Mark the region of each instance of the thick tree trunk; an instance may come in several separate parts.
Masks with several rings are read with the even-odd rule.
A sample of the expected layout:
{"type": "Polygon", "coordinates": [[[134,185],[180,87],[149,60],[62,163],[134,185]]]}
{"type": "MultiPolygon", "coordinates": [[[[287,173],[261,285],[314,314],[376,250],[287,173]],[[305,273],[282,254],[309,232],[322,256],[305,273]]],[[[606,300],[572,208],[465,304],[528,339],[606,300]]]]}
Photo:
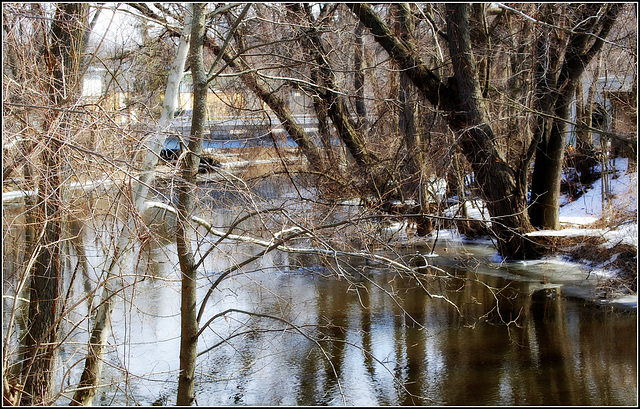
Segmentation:
{"type": "Polygon", "coordinates": [[[495,136],[489,124],[482,97],[470,40],[468,23],[470,6],[466,4],[447,4],[447,22],[450,52],[456,80],[455,94],[457,110],[450,116],[449,125],[459,137],[461,148],[473,169],[483,198],[492,217],[492,228],[498,241],[498,249],[502,255],[517,258],[524,258],[531,251],[522,234],[532,230],[526,210],[526,197],[519,188],[515,172],[509,166],[495,144],[495,136]]]}
{"type": "Polygon", "coordinates": [[[205,3],[192,4],[193,15],[190,51],[190,64],[193,81],[193,113],[191,131],[187,152],[181,164],[182,178],[178,185],[177,222],[176,239],[178,256],[181,274],[181,321],[180,364],[177,399],[177,406],[189,406],[195,401],[195,370],[197,354],[197,338],[198,328],[196,302],[197,278],[197,270],[191,243],[192,228],[190,226],[191,214],[193,210],[197,175],[202,151],[205,128],[207,91],[207,78],[204,65],[203,44],[205,29],[205,3]]]}
{"type": "MultiPolygon", "coordinates": [[[[559,229],[559,204],[561,175],[563,167],[563,160],[566,143],[567,123],[563,121],[553,121],[548,137],[543,143],[538,144],[532,181],[532,192],[537,198],[530,211],[531,222],[535,225],[550,229],[559,229]]],[[[570,106],[574,93],[566,92],[556,102],[557,108],[554,115],[559,118],[570,118],[570,106]]]]}
{"type": "MultiPolygon", "coordinates": [[[[51,405],[51,394],[54,383],[56,350],[61,310],[62,269],[60,263],[61,229],[62,221],[60,212],[64,209],[61,194],[63,163],[62,144],[58,138],[51,138],[43,150],[41,167],[42,171],[38,185],[38,193],[34,219],[44,230],[37,245],[39,250],[31,274],[29,310],[22,369],[23,390],[20,399],[20,405],[51,405]]],[[[48,95],[50,103],[53,107],[61,107],[67,100],[72,101],[77,95],[79,81],[78,70],[82,51],[81,46],[81,38],[86,26],[88,5],[71,3],[58,5],[50,32],[51,43],[45,45],[45,58],[49,72],[48,95]]],[[[59,133],[58,127],[64,128],[66,122],[57,123],[61,112],[52,110],[47,119],[48,128],[45,134],[49,137],[59,133]]]]}
{"type": "Polygon", "coordinates": [[[54,368],[61,301],[60,297],[62,282],[60,263],[60,241],[61,235],[59,210],[61,205],[60,196],[56,188],[61,185],[61,177],[59,163],[60,147],[59,143],[51,143],[43,155],[43,168],[46,172],[41,178],[38,193],[38,205],[35,218],[45,231],[41,238],[40,250],[31,272],[31,278],[28,322],[25,337],[25,359],[22,368],[24,386],[20,405],[49,405],[54,381],[54,368]]]}
{"type": "MultiPolygon", "coordinates": [[[[121,265],[126,265],[132,250],[130,243],[135,230],[135,226],[137,215],[130,214],[118,237],[115,250],[110,259],[106,269],[106,276],[100,303],[95,318],[88,348],[88,353],[81,379],[70,405],[78,405],[91,406],[101,377],[104,355],[110,330],[110,326],[113,309],[113,298],[119,289],[113,282],[119,275],[121,265]]],[[[183,75],[188,50],[189,38],[191,27],[190,19],[186,17],[184,32],[180,39],[177,53],[168,77],[162,112],[158,125],[160,131],[167,127],[172,119],[177,106],[179,85],[183,75]]],[[[142,169],[133,187],[132,200],[135,205],[135,211],[142,212],[144,203],[147,198],[149,187],[152,183],[155,173],[154,169],[166,137],[165,132],[158,132],[151,136],[142,169]]]]}
{"type": "MultiPolygon", "coordinates": [[[[529,210],[530,220],[534,226],[540,226],[543,213],[537,205],[540,193],[545,191],[546,178],[542,173],[546,161],[544,157],[553,124],[553,109],[558,98],[557,83],[562,64],[562,52],[564,45],[552,35],[552,30],[544,26],[535,42],[534,51],[534,70],[533,107],[541,113],[536,119],[532,140],[525,163],[527,168],[535,154],[536,162],[531,182],[531,206],[529,210]]],[[[540,6],[543,21],[552,24],[555,16],[553,3],[545,3],[540,6]]]]}
{"type": "MultiPolygon", "coordinates": [[[[534,140],[536,152],[532,181],[530,214],[532,224],[547,229],[559,229],[559,206],[560,184],[566,138],[567,122],[570,118],[570,106],[582,74],[589,63],[602,47],[606,37],[613,26],[618,14],[622,8],[621,4],[589,4],[576,4],[573,15],[579,27],[569,35],[566,41],[566,50],[561,68],[558,72],[541,67],[543,74],[536,73],[537,86],[548,88],[548,92],[537,91],[541,112],[553,112],[554,119],[547,118],[538,120],[544,125],[538,125],[538,135],[534,140]]],[[[546,8],[546,13],[553,13],[555,8],[546,8]]],[[[538,48],[547,49],[544,41],[538,48]]]]}

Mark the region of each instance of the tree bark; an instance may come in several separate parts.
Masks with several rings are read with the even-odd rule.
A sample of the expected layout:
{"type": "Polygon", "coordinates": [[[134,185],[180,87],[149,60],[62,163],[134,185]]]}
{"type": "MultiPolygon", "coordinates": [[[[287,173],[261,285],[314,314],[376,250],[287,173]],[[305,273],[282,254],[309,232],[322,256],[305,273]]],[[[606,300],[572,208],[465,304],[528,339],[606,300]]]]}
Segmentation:
{"type": "MultiPolygon", "coordinates": [[[[559,229],[559,205],[561,176],[566,139],[567,126],[566,122],[553,120],[546,140],[538,145],[532,179],[532,197],[536,198],[529,211],[533,225],[549,229],[559,229]]],[[[570,105],[576,92],[560,95],[556,102],[555,115],[559,118],[570,118],[570,105]]]]}
{"type": "MultiPolygon", "coordinates": [[[[330,163],[335,164],[343,163],[343,157],[333,152],[333,149],[331,145],[331,135],[328,117],[328,111],[325,102],[321,99],[317,93],[313,95],[313,106],[318,122],[318,133],[322,144],[326,153],[326,156],[330,163]]],[[[316,67],[312,67],[310,76],[313,82],[319,84],[320,78],[319,69],[316,67]]]]}
{"type": "MultiPolygon", "coordinates": [[[[539,127],[536,150],[531,193],[532,202],[529,210],[532,224],[547,229],[559,229],[559,207],[560,185],[564,153],[566,142],[567,122],[570,118],[570,105],[573,100],[576,88],[579,84],[581,76],[589,63],[600,50],[619,13],[623,4],[609,4],[603,5],[590,3],[572,5],[577,25],[576,29],[570,33],[566,42],[566,49],[560,70],[557,72],[546,70],[542,81],[536,82],[541,86],[549,88],[551,98],[544,92],[536,92],[544,100],[539,103],[542,112],[553,112],[553,119],[539,119],[545,124],[539,127]]],[[[547,12],[554,13],[555,8],[551,7],[547,12]]],[[[543,49],[549,48],[543,45],[543,49]]]]}
{"type": "Polygon", "coordinates": [[[370,30],[376,40],[402,69],[427,100],[435,107],[443,111],[450,127],[458,137],[461,149],[471,165],[480,186],[481,197],[485,200],[492,219],[492,229],[498,241],[497,246],[501,255],[516,258],[524,258],[531,250],[522,234],[532,230],[526,211],[526,193],[518,183],[514,170],[510,168],[499,150],[483,104],[474,56],[472,52],[468,24],[470,6],[466,4],[447,4],[447,21],[449,45],[455,74],[449,84],[445,84],[433,71],[427,68],[416,49],[398,39],[367,4],[348,3],[347,5],[354,13],[370,30]]]}
{"type": "Polygon", "coordinates": [[[176,240],[181,274],[181,321],[180,364],[177,399],[177,406],[190,406],[195,400],[195,370],[197,354],[197,338],[198,328],[196,302],[197,276],[197,270],[193,252],[191,248],[191,237],[192,229],[190,225],[191,215],[193,211],[197,175],[202,151],[205,128],[207,92],[207,77],[204,65],[203,46],[205,27],[205,3],[193,3],[192,23],[190,53],[190,64],[193,81],[193,113],[190,137],[186,154],[181,164],[181,171],[182,177],[177,187],[178,191],[176,240]]]}
{"type": "Polygon", "coordinates": [[[60,151],[60,144],[52,144],[43,154],[43,167],[45,174],[41,176],[42,183],[39,183],[38,202],[35,219],[43,226],[44,233],[36,261],[31,272],[30,298],[27,329],[25,336],[25,360],[22,367],[22,381],[24,385],[20,405],[49,405],[54,381],[54,367],[57,343],[58,326],[61,302],[60,297],[62,282],[60,263],[60,248],[61,226],[58,211],[61,205],[60,197],[55,188],[61,185],[61,177],[58,158],[60,151]]]}
{"type": "MultiPolygon", "coordinates": [[[[34,219],[45,231],[36,247],[40,249],[31,272],[30,297],[27,328],[25,338],[24,359],[21,370],[22,374],[23,391],[20,397],[20,405],[48,405],[52,403],[51,396],[54,383],[56,351],[61,309],[62,269],[60,263],[62,219],[60,213],[63,208],[61,192],[63,166],[62,144],[59,138],[51,137],[59,133],[59,128],[65,128],[65,121],[58,121],[62,113],[52,110],[48,115],[46,137],[50,138],[42,154],[41,173],[38,185],[38,193],[34,219]]],[[[44,55],[49,75],[48,96],[51,107],[59,107],[76,98],[80,79],[78,75],[79,63],[82,52],[81,45],[81,36],[86,26],[88,6],[84,4],[68,3],[58,5],[50,31],[51,42],[45,45],[44,55]]]]}
{"type": "Polygon", "coordinates": [[[470,8],[468,4],[447,4],[447,22],[450,52],[456,81],[456,90],[455,94],[457,110],[450,116],[449,124],[459,137],[461,148],[475,172],[482,196],[485,200],[492,219],[492,228],[498,240],[498,248],[501,255],[517,258],[525,258],[530,249],[522,234],[532,230],[526,211],[526,197],[518,185],[515,172],[508,164],[495,144],[495,136],[489,122],[484,105],[474,57],[472,51],[468,25],[470,8]]]}

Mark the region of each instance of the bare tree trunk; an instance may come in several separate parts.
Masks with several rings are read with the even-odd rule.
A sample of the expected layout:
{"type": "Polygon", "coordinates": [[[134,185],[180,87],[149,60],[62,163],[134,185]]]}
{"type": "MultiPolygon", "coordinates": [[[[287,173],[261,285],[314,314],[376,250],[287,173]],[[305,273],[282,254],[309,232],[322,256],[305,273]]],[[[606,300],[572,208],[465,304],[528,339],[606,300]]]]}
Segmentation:
{"type": "Polygon", "coordinates": [[[191,248],[191,232],[190,221],[194,206],[194,197],[196,188],[196,180],[202,151],[205,128],[207,89],[207,78],[204,65],[203,54],[203,44],[205,29],[205,15],[204,10],[206,3],[192,4],[192,21],[190,55],[190,64],[193,81],[193,113],[190,137],[186,154],[181,164],[182,179],[178,185],[177,222],[176,238],[178,255],[181,273],[181,322],[180,367],[177,398],[177,406],[189,406],[194,402],[195,370],[197,354],[197,338],[198,328],[196,304],[197,276],[197,270],[193,252],[191,248]]]}
{"type": "Polygon", "coordinates": [[[466,4],[447,4],[447,21],[450,51],[456,80],[454,97],[456,101],[457,110],[449,121],[451,127],[460,137],[461,148],[471,165],[476,175],[482,196],[492,217],[492,228],[498,240],[498,249],[502,255],[518,258],[525,258],[530,249],[521,234],[532,230],[526,211],[526,197],[519,188],[514,170],[508,164],[496,146],[495,137],[489,123],[481,93],[481,89],[475,66],[475,60],[472,53],[468,22],[470,6],[466,4]]]}
{"type": "MultiPolygon", "coordinates": [[[[331,144],[331,134],[328,119],[328,114],[327,107],[323,99],[316,93],[313,96],[313,106],[318,122],[318,133],[322,144],[325,150],[329,163],[336,165],[343,163],[341,155],[334,154],[331,144]]],[[[312,67],[311,72],[311,78],[314,83],[319,84],[320,79],[319,70],[317,67],[312,67]]]]}
{"type": "MultiPolygon", "coordinates": [[[[107,265],[105,282],[100,302],[93,325],[85,366],[78,387],[70,404],[91,406],[101,377],[102,364],[110,330],[110,326],[113,309],[113,298],[119,289],[113,282],[119,275],[121,265],[126,265],[132,251],[131,241],[137,216],[133,212],[141,212],[154,176],[154,169],[166,137],[165,132],[158,132],[152,135],[141,171],[134,185],[132,196],[132,200],[135,206],[117,238],[116,248],[107,265]]],[[[175,59],[168,77],[161,117],[158,126],[160,131],[167,127],[172,119],[177,106],[178,99],[179,85],[183,75],[188,50],[189,38],[191,28],[190,18],[187,16],[183,33],[180,40],[175,59]]]]}
{"type": "Polygon", "coordinates": [[[305,21],[307,28],[300,40],[301,46],[314,58],[319,69],[321,79],[325,89],[318,92],[318,96],[323,100],[337,133],[357,163],[365,170],[371,173],[371,179],[375,185],[379,185],[378,176],[372,166],[380,162],[367,148],[365,142],[357,131],[358,127],[352,119],[343,97],[336,93],[335,74],[328,59],[328,54],[322,41],[320,33],[313,24],[313,18],[308,8],[303,8],[296,4],[288,4],[287,7],[297,21],[305,21]]]}
{"type": "Polygon", "coordinates": [[[177,221],[176,237],[178,256],[181,273],[181,326],[180,367],[177,398],[177,406],[189,406],[195,402],[195,372],[198,340],[197,293],[197,265],[191,245],[192,229],[190,224],[194,207],[197,176],[204,140],[207,103],[208,83],[216,77],[217,62],[222,60],[231,61],[225,57],[225,49],[252,5],[246,4],[233,25],[222,48],[217,49],[218,57],[207,74],[204,64],[205,24],[207,17],[205,11],[206,3],[192,3],[192,18],[190,56],[189,60],[193,79],[193,113],[191,131],[186,153],[181,163],[181,179],[177,185],[178,195],[178,202],[176,207],[177,221]]]}
{"type": "Polygon", "coordinates": [[[361,132],[367,124],[367,113],[365,101],[365,82],[364,61],[365,57],[364,36],[364,26],[360,21],[356,27],[355,36],[354,63],[354,77],[355,99],[355,108],[357,116],[358,128],[361,132]]]}
{"type": "MultiPolygon", "coordinates": [[[[548,82],[556,85],[552,91],[555,98],[551,104],[540,107],[546,112],[552,112],[556,119],[547,119],[552,122],[546,125],[536,147],[536,155],[532,183],[530,214],[532,224],[543,228],[559,229],[559,206],[560,184],[566,139],[567,121],[570,117],[570,106],[580,79],[586,67],[603,46],[605,38],[615,23],[618,14],[622,8],[622,4],[609,4],[603,5],[590,3],[575,5],[573,11],[577,22],[581,23],[578,29],[570,34],[566,43],[567,50],[562,61],[562,65],[557,75],[557,81],[549,77],[557,74],[549,70],[544,77],[548,82]]],[[[552,8],[548,11],[552,13],[556,10],[552,8]]]]}
{"type": "Polygon", "coordinates": [[[60,307],[60,295],[62,283],[62,273],[60,263],[60,243],[61,232],[59,211],[61,204],[58,188],[61,184],[60,164],[58,160],[60,153],[60,144],[51,143],[49,149],[44,150],[42,167],[46,171],[41,177],[38,193],[38,205],[35,218],[45,231],[38,246],[40,250],[31,273],[31,279],[28,324],[25,339],[25,360],[22,367],[24,387],[20,405],[49,405],[53,380],[60,307]]]}
{"type": "MultiPolygon", "coordinates": [[[[416,234],[422,238],[434,230],[434,226],[431,218],[423,215],[431,213],[430,199],[426,182],[422,176],[422,170],[426,160],[424,150],[422,136],[418,128],[418,106],[413,94],[416,90],[411,81],[404,73],[400,72],[400,85],[398,89],[398,97],[400,105],[399,128],[404,136],[407,152],[406,165],[403,169],[402,180],[408,180],[403,190],[407,190],[410,196],[416,199],[418,206],[418,213],[423,214],[415,218],[417,227],[416,234]]],[[[415,27],[409,3],[398,3],[394,5],[397,12],[397,18],[398,34],[401,40],[408,44],[414,44],[413,33],[415,27]]]]}
{"type": "MultiPolygon", "coordinates": [[[[568,127],[566,122],[553,121],[548,137],[539,147],[536,156],[536,163],[533,174],[533,186],[537,187],[531,194],[537,198],[530,210],[532,224],[537,226],[550,229],[556,229],[560,228],[559,219],[559,205],[561,174],[563,166],[564,151],[566,143],[566,132],[568,127]]],[[[569,118],[570,112],[570,105],[574,92],[569,92],[558,99],[555,114],[558,118],[569,118]]]]}
{"type": "MultiPolygon", "coordinates": [[[[39,250],[31,274],[30,295],[28,321],[25,337],[24,360],[22,366],[22,381],[24,386],[20,400],[20,405],[51,405],[51,392],[54,385],[55,362],[61,310],[62,269],[60,264],[62,211],[61,187],[62,183],[62,141],[57,137],[60,128],[65,128],[65,121],[57,121],[63,113],[52,110],[47,118],[47,130],[46,135],[49,139],[42,155],[42,173],[39,178],[37,203],[34,218],[44,231],[37,246],[39,250]]],[[[57,8],[50,32],[51,42],[45,45],[45,58],[49,72],[48,95],[50,103],[53,107],[58,107],[77,96],[78,72],[81,51],[81,37],[86,25],[88,6],[74,3],[60,4],[57,8]]]]}

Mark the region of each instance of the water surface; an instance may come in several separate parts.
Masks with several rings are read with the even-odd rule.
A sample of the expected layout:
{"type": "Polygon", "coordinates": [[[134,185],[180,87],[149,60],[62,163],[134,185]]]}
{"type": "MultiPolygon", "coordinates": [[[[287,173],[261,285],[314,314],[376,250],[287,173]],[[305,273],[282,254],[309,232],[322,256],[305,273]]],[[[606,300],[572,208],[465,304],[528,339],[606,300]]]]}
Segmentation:
{"type": "MultiPolygon", "coordinates": [[[[632,313],[590,306],[574,295],[590,291],[598,279],[575,264],[550,261],[526,263],[498,263],[491,245],[462,242],[458,236],[442,234],[433,250],[434,239],[422,245],[397,246],[379,250],[379,254],[409,260],[421,253],[437,269],[421,268],[414,276],[359,257],[333,257],[275,251],[231,274],[211,295],[201,323],[222,311],[234,309],[208,325],[200,337],[196,387],[197,405],[635,405],[637,401],[637,316],[632,313]]],[[[161,243],[147,242],[127,267],[121,281],[124,287],[118,296],[102,388],[94,403],[103,405],[174,404],[177,388],[180,288],[175,243],[169,239],[161,243]]],[[[97,223],[85,223],[70,243],[66,281],[73,282],[69,301],[81,299],[100,282],[106,234],[97,223]],[[86,269],[74,267],[80,259],[86,260],[86,269]]],[[[87,305],[81,303],[69,315],[58,375],[61,390],[77,385],[88,338],[87,305]]],[[[224,242],[211,252],[200,270],[199,301],[221,272],[262,249],[256,245],[224,242]]],[[[16,271],[24,255],[20,215],[12,226],[5,222],[3,236],[5,293],[15,285],[16,271]]],[[[223,194],[212,189],[202,193],[220,206],[201,207],[200,213],[221,228],[233,222],[242,209],[231,206],[242,198],[242,192],[223,194]]],[[[281,197],[281,204],[295,210],[287,193],[270,187],[261,193],[281,197]]],[[[244,223],[237,232],[257,232],[263,220],[244,223]]],[[[200,233],[195,238],[203,254],[212,243],[200,233]]],[[[153,227],[158,234],[170,234],[171,226],[163,222],[153,227]]],[[[13,301],[5,297],[3,301],[5,323],[13,301]]],[[[20,214],[14,207],[3,221],[20,214]]],[[[69,391],[57,402],[68,404],[69,391]]],[[[295,245],[310,246],[312,241],[298,241],[295,245]]]]}

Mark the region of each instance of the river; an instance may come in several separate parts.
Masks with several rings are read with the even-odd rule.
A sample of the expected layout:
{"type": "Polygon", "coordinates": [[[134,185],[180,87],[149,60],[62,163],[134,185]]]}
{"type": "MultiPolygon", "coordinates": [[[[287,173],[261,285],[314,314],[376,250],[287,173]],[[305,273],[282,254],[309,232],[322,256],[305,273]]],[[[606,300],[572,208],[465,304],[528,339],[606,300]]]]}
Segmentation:
{"type": "MultiPolygon", "coordinates": [[[[426,261],[433,267],[417,268],[415,275],[362,257],[318,255],[273,251],[229,275],[209,298],[201,324],[222,311],[233,310],[213,321],[200,335],[196,391],[197,405],[612,405],[637,405],[637,313],[587,304],[581,296],[592,290],[598,279],[579,265],[555,260],[521,263],[500,262],[489,242],[467,242],[449,231],[422,243],[401,243],[377,248],[376,255],[426,261]]],[[[168,240],[146,242],[121,279],[123,289],[118,296],[101,390],[94,403],[101,405],[175,405],[178,371],[180,287],[174,241],[168,240]]],[[[66,282],[73,282],[68,301],[72,306],[99,283],[106,234],[101,224],[80,218],[67,261],[66,282]],[[87,261],[87,270],[74,268],[80,258],[87,261]]],[[[58,376],[59,390],[71,390],[78,380],[88,337],[87,305],[81,302],[69,313],[60,354],[58,376]]],[[[213,184],[200,190],[207,203],[198,213],[222,229],[250,208],[243,192],[213,184]]],[[[210,253],[199,273],[199,301],[222,271],[263,249],[255,244],[225,241],[210,253]]],[[[22,262],[20,207],[3,208],[3,286],[5,296],[17,283],[16,266],[22,262]]],[[[257,187],[257,192],[299,217],[319,208],[317,204],[298,207],[291,198],[308,192],[276,184],[257,187]]],[[[282,217],[270,219],[261,216],[239,225],[237,233],[258,233],[262,225],[290,227],[282,217]]],[[[95,199],[93,215],[108,214],[108,205],[95,199]]],[[[212,243],[201,234],[193,239],[204,253],[212,243]]],[[[3,296],[3,323],[7,321],[13,300],[3,296]]],[[[322,240],[299,239],[296,246],[322,246],[322,240]]],[[[159,223],[153,231],[166,236],[171,224],[159,223]]],[[[70,392],[62,392],[58,404],[68,404],[70,392]]],[[[345,230],[344,240],[351,240],[353,232],[345,230]]]]}

